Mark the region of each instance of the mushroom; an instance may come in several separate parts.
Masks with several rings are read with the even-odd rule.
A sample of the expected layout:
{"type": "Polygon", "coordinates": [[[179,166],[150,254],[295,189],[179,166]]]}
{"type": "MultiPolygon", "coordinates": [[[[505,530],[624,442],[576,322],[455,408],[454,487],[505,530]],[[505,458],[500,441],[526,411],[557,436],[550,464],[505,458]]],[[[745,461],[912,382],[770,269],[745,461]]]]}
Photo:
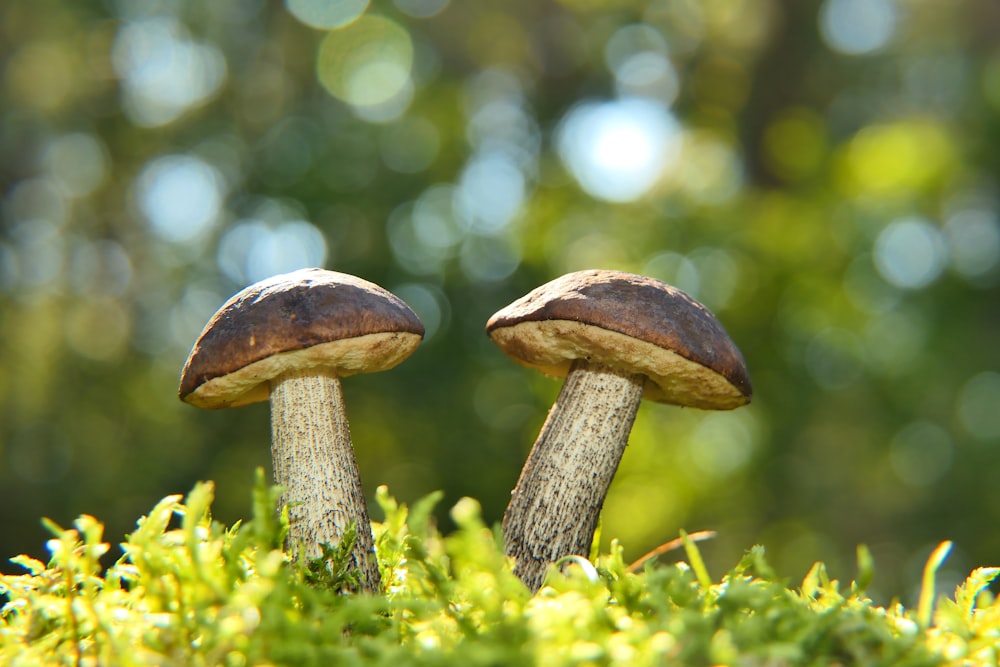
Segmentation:
{"type": "Polygon", "coordinates": [[[195,343],[181,373],[179,395],[184,402],[203,408],[227,408],[270,399],[274,480],[284,488],[282,499],[290,514],[289,545],[295,556],[322,557],[322,544],[336,545],[352,522],[358,531],[351,558],[363,590],[378,591],[380,581],[365,498],[352,445],[339,378],[358,373],[378,372],[395,366],[416,350],[425,332],[420,320],[402,300],[375,284],[350,275],[319,269],[306,269],[262,280],[233,295],[211,318],[195,343]]]}
{"type": "Polygon", "coordinates": [[[492,340],[515,361],[565,381],[524,466],[502,521],[507,552],[515,560],[515,572],[532,591],[541,587],[548,565],[568,555],[588,556],[602,505],[623,453],[641,399],[704,409],[728,410],[749,403],[752,389],[743,357],[713,314],[677,288],[653,279],[618,271],[588,270],[565,275],[534,290],[491,316],[485,329],[492,340]]]}

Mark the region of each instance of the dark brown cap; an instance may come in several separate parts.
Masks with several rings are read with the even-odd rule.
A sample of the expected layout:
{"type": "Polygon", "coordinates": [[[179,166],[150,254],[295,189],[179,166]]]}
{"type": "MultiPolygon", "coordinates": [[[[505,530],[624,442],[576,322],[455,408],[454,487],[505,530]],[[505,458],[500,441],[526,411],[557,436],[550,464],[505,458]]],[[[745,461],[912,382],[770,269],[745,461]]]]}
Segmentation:
{"type": "Polygon", "coordinates": [[[648,377],[643,397],[659,402],[709,409],[730,409],[749,403],[752,394],[751,381],[742,355],[717,319],[708,309],[678,289],[657,280],[623,272],[604,270],[587,270],[568,274],[537,288],[492,316],[485,327],[491,339],[516,361],[555,377],[564,377],[575,359],[584,359],[648,377]]]}
{"type": "Polygon", "coordinates": [[[198,407],[217,408],[238,406],[269,399],[269,381],[287,371],[321,369],[341,376],[385,370],[398,364],[416,349],[425,331],[418,317],[401,299],[375,284],[350,275],[319,269],[306,269],[270,278],[249,286],[229,299],[211,318],[194,345],[181,374],[179,398],[198,407]]]}

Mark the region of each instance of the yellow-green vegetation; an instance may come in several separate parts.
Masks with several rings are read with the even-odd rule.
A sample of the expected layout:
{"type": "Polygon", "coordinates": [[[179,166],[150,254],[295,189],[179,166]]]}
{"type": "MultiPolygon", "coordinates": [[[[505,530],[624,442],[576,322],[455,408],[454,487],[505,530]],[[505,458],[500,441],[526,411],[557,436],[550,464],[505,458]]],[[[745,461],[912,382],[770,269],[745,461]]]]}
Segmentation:
{"type": "Polygon", "coordinates": [[[857,579],[847,586],[830,579],[823,564],[816,564],[799,586],[790,586],[772,571],[761,548],[755,546],[719,581],[711,580],[692,541],[683,536],[688,562],[646,564],[641,572],[631,572],[617,543],[593,561],[569,559],[560,572],[553,568],[543,589],[533,597],[512,573],[495,531],[481,521],[478,502],[465,497],[450,510],[458,529],[443,537],[431,518],[439,493],[406,507],[380,487],[377,498],[386,519],[375,527],[384,591],[378,595],[353,595],[351,574],[338,567],[351,545],[328,551],[331,567],[290,561],[281,548],[288,521],[272,511],[278,495],[258,475],[252,521],[227,527],[211,519],[212,483],[198,484],[187,497],[169,496],[156,505],[121,545],[123,555],[106,570],[99,561],[111,549],[96,518],[82,515],[69,530],[50,524],[49,563],[25,557],[13,559],[28,573],[0,577],[0,590],[7,598],[0,614],[0,665],[314,665],[351,664],[506,665],[995,665],[1000,651],[1000,605],[987,588],[999,569],[977,568],[949,599],[933,600],[934,574],[947,553],[947,542],[930,557],[924,581],[925,593],[916,612],[894,603],[882,608],[864,595],[873,568],[866,549],[859,549],[857,579]]]}

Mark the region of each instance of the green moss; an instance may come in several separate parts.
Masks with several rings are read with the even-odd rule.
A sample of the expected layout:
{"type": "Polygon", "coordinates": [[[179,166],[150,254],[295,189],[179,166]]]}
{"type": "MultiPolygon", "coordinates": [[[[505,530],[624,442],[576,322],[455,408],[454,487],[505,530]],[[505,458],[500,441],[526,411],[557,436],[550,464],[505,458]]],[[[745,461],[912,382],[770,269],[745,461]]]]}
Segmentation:
{"type": "MultiPolygon", "coordinates": [[[[124,541],[120,560],[105,570],[99,560],[110,549],[98,520],[82,515],[69,530],[51,524],[50,562],[13,558],[27,573],[0,577],[0,590],[7,598],[0,614],[0,664],[5,665],[473,665],[939,665],[996,665],[1000,643],[1000,606],[987,590],[998,569],[978,568],[951,598],[915,613],[896,604],[882,608],[863,595],[872,567],[866,549],[859,550],[859,578],[844,590],[818,563],[798,588],[787,587],[768,566],[762,548],[754,547],[716,584],[709,579],[692,541],[684,539],[691,566],[646,564],[642,572],[631,573],[617,544],[593,562],[570,558],[533,597],[512,574],[495,532],[482,523],[477,502],[466,497],[451,510],[458,530],[444,537],[434,528],[430,512],[441,497],[435,494],[408,507],[395,502],[383,487],[376,495],[386,520],[375,526],[384,593],[377,596],[351,594],[353,579],[343,567],[345,548],[327,552],[329,567],[289,561],[281,550],[288,517],[275,515],[276,493],[264,485],[262,474],[255,488],[253,521],[228,528],[211,520],[212,484],[199,484],[185,499],[172,495],[159,503],[124,541]]],[[[930,586],[943,553],[928,567],[930,586]]]]}

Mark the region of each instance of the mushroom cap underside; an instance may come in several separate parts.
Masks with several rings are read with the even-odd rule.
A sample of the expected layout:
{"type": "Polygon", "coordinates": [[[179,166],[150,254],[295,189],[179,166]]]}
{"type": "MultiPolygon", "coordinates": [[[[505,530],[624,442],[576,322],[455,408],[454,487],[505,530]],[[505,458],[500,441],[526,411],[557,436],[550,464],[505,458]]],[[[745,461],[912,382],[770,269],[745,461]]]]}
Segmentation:
{"type": "Polygon", "coordinates": [[[179,393],[181,400],[202,407],[231,407],[268,399],[270,380],[286,372],[311,369],[340,376],[385,370],[398,364],[416,349],[425,331],[419,319],[402,300],[375,284],[347,274],[319,269],[307,269],[269,278],[243,289],[223,304],[206,325],[194,345],[181,374],[179,393]]]}
{"type": "Polygon", "coordinates": [[[710,409],[731,409],[749,402],[752,394],[751,382],[742,355],[720,323],[708,309],[678,289],[654,279],[618,271],[590,270],[568,274],[536,289],[494,314],[487,323],[487,333],[503,351],[520,363],[556,377],[564,377],[575,359],[583,359],[647,376],[644,398],[660,402],[710,409]]]}

